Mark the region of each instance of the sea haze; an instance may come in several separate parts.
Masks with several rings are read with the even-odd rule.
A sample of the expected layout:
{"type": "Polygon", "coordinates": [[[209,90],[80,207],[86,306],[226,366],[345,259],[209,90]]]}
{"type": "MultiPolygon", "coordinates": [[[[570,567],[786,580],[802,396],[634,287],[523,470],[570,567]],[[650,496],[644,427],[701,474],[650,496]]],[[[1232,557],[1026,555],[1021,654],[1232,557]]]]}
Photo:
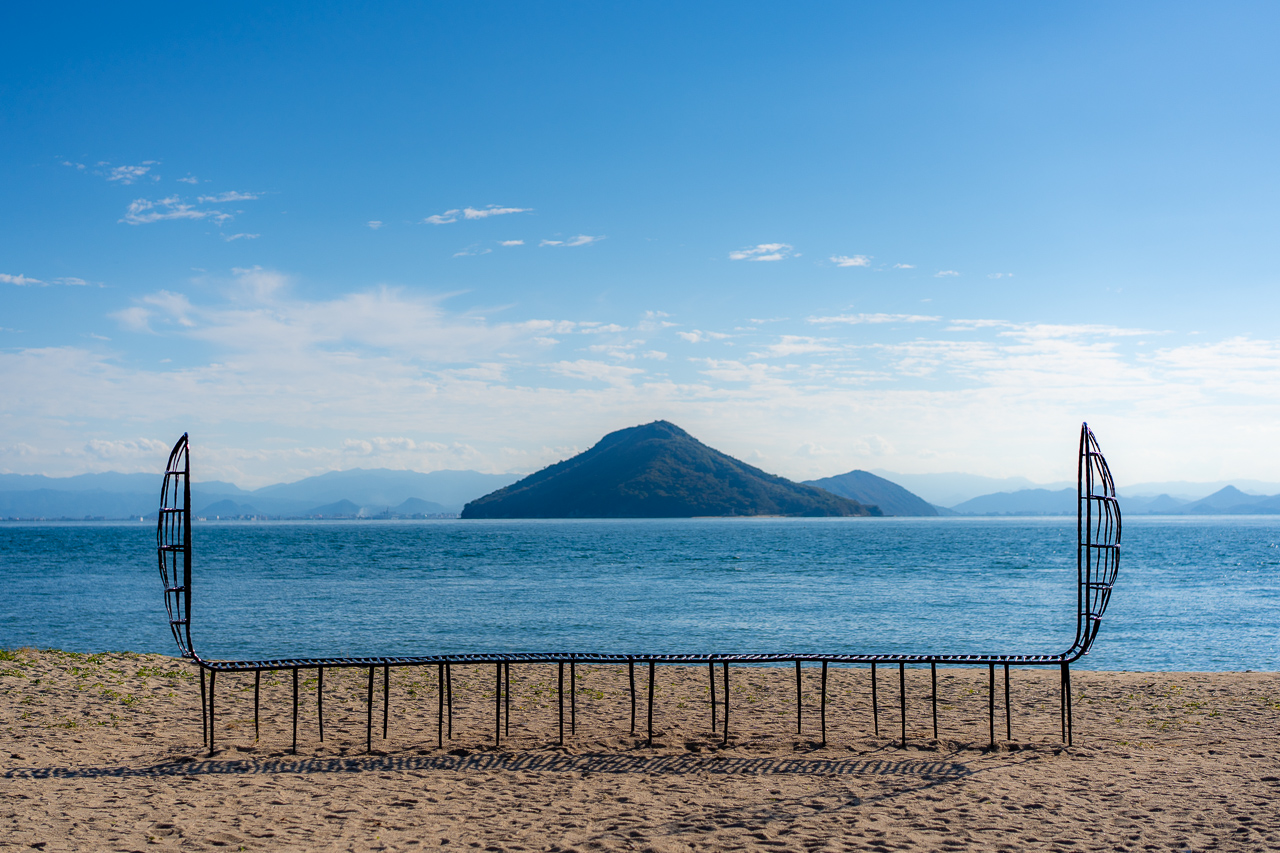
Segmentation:
{"type": "MultiPolygon", "coordinates": [[[[782,519],[196,523],[193,625],[197,648],[205,657],[238,657],[499,651],[766,652],[1057,652],[1074,636],[1075,519],[923,519],[782,519]]],[[[1280,518],[1214,518],[1143,518],[1125,522],[1122,572],[1095,651],[1080,665],[1100,669],[1205,670],[1280,668],[1276,624],[1280,624],[1280,518]]],[[[0,647],[30,646],[175,653],[165,618],[154,554],[154,528],[147,524],[0,524],[0,647]]]]}

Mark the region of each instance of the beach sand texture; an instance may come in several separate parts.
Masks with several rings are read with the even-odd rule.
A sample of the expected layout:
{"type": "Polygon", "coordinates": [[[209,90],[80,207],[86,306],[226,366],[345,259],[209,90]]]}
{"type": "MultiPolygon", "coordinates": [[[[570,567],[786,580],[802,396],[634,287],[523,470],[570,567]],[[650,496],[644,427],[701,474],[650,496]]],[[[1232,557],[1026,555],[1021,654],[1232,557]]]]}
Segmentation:
{"type": "Polygon", "coordinates": [[[437,749],[435,669],[393,671],[389,737],[381,739],[381,674],[375,703],[375,754],[364,754],[366,673],[358,670],[325,672],[325,743],[317,741],[314,671],[303,673],[298,755],[290,754],[291,681],[287,672],[263,676],[261,740],[254,741],[252,674],[219,677],[218,753],[210,759],[200,750],[199,685],[192,666],[165,656],[21,651],[0,653],[0,848],[54,850],[415,850],[427,848],[494,850],[1280,850],[1280,673],[1073,673],[1076,746],[1060,745],[1056,672],[1013,671],[1012,740],[1004,739],[1002,680],[998,676],[997,751],[988,751],[987,669],[939,669],[940,740],[933,740],[927,669],[908,672],[908,747],[901,748],[897,670],[881,669],[881,737],[873,735],[867,669],[830,669],[827,747],[817,744],[819,667],[805,667],[804,733],[797,736],[793,669],[733,667],[730,744],[723,748],[710,726],[706,667],[658,667],[654,746],[645,748],[644,667],[636,667],[641,699],[633,737],[625,667],[582,666],[577,669],[577,732],[558,748],[554,666],[513,666],[511,734],[494,748],[494,667],[455,667],[454,738],[437,749]]]}

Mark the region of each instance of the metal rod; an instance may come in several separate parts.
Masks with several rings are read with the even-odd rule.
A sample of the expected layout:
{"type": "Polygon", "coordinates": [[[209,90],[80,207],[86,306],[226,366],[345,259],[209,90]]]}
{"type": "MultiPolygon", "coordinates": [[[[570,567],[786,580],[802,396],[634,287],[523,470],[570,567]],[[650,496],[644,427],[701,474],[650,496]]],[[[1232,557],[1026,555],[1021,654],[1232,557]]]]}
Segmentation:
{"type": "Polygon", "coordinates": [[[319,665],[318,670],[317,699],[318,707],[318,717],[319,739],[323,744],[324,738],[323,694],[323,681],[324,667],[319,665]]]}
{"type": "Polygon", "coordinates": [[[648,663],[648,700],[647,723],[647,745],[651,747],[653,740],[653,719],[655,668],[655,663],[651,660],[648,663]]]}
{"type": "Polygon", "coordinates": [[[495,666],[495,745],[500,744],[502,731],[502,662],[497,662],[495,666]]]}
{"type": "Polygon", "coordinates": [[[438,687],[437,744],[438,748],[443,748],[444,694],[444,663],[438,664],[438,687]]]}
{"type": "Polygon", "coordinates": [[[873,714],[874,733],[878,738],[879,734],[878,709],[877,682],[877,668],[874,662],[871,665],[872,710],[873,714]]]}
{"type": "Polygon", "coordinates": [[[261,670],[255,670],[254,687],[254,712],[255,742],[260,738],[259,725],[259,716],[260,682],[261,670]]]}
{"type": "Polygon", "coordinates": [[[504,734],[510,736],[510,703],[511,699],[510,684],[510,661],[503,663],[504,671],[504,734]]]}
{"type": "Polygon", "coordinates": [[[209,695],[208,700],[209,714],[209,756],[213,757],[215,749],[215,705],[214,705],[216,670],[210,670],[209,677],[209,695]]]}
{"type": "Polygon", "coordinates": [[[631,734],[635,734],[636,710],[636,701],[635,678],[634,661],[629,659],[628,666],[630,697],[631,702],[630,729],[631,734]]]}
{"type": "Polygon", "coordinates": [[[570,728],[571,734],[576,734],[576,695],[577,691],[576,682],[576,663],[570,660],[570,728]]]}
{"type": "Polygon", "coordinates": [[[292,667],[292,694],[293,698],[292,721],[292,753],[297,754],[297,728],[299,701],[298,688],[299,671],[297,667],[292,667]]]}
{"type": "Polygon", "coordinates": [[[995,745],[994,726],[995,685],[994,666],[994,662],[989,665],[989,714],[990,736],[990,747],[994,749],[995,745]]]}
{"type": "Polygon", "coordinates": [[[901,746],[905,749],[907,743],[906,728],[906,704],[905,681],[905,662],[899,662],[900,700],[901,740],[901,746]]]}
{"type": "Polygon", "coordinates": [[[1004,671],[1005,714],[1006,720],[1006,741],[1012,741],[1011,728],[1010,689],[1010,666],[1006,662],[1003,667],[1004,671]]]}
{"type": "Polygon", "coordinates": [[[375,667],[371,666],[368,669],[367,700],[367,752],[371,752],[373,701],[374,673],[375,667]]]}
{"type": "Polygon", "coordinates": [[[1067,742],[1067,729],[1066,690],[1066,676],[1067,664],[1063,663],[1060,668],[1060,711],[1061,737],[1064,744],[1067,742]]]}
{"type": "Polygon", "coordinates": [[[795,662],[795,676],[797,703],[797,734],[802,734],[802,692],[801,669],[801,662],[797,659],[795,662]]]}
{"type": "MultiPolygon", "coordinates": [[[[200,676],[201,704],[202,744],[207,746],[209,741],[208,731],[209,727],[208,725],[207,702],[205,682],[205,671],[203,667],[198,667],[200,676]]],[[[1065,739],[1065,726],[1064,728],[1064,741],[1065,739]]]]}
{"type": "Polygon", "coordinates": [[[389,697],[389,675],[390,667],[384,665],[383,670],[383,715],[382,738],[386,740],[388,733],[389,697]]]}
{"type": "MultiPolygon", "coordinates": [[[[1067,746],[1071,746],[1073,741],[1073,711],[1070,678],[1070,673],[1069,664],[1063,663],[1063,669],[1065,684],[1067,727],[1067,746]]],[[[212,708],[212,693],[211,695],[211,710],[212,708]]]]}
{"type": "Polygon", "coordinates": [[[453,734],[454,710],[452,699],[452,680],[451,663],[445,662],[445,672],[447,691],[448,721],[448,739],[453,740],[453,734]]]}
{"type": "Polygon", "coordinates": [[[724,720],[723,743],[727,744],[729,739],[730,713],[730,694],[729,671],[729,661],[722,661],[723,675],[723,690],[724,694],[723,715],[724,720]]]}
{"type": "Polygon", "coordinates": [[[558,662],[558,687],[557,691],[558,705],[559,735],[559,743],[562,747],[564,744],[564,666],[563,662],[558,662]]]}
{"type": "Polygon", "coordinates": [[[715,665],[714,661],[709,661],[708,665],[710,692],[711,731],[714,733],[718,730],[717,722],[715,665]]]}
{"type": "Polygon", "coordinates": [[[824,660],[822,663],[821,680],[821,699],[820,710],[822,745],[825,746],[827,742],[826,731],[827,680],[828,674],[828,662],[824,660]]]}
{"type": "Polygon", "coordinates": [[[932,687],[931,692],[932,717],[933,727],[933,739],[937,740],[938,736],[937,713],[937,668],[936,661],[930,661],[931,673],[931,683],[932,687]]]}

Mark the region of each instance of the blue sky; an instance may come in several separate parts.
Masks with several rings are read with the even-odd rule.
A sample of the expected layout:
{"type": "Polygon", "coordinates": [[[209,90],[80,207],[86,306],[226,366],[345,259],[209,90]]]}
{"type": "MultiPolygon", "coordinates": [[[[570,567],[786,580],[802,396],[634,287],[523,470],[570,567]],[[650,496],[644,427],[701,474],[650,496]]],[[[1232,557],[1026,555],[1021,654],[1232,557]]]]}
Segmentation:
{"type": "Polygon", "coordinates": [[[1122,482],[1280,477],[1280,322],[1277,301],[1279,6],[1262,3],[404,4],[357,8],[313,3],[287,6],[5,8],[0,23],[13,38],[0,79],[0,471],[62,475],[101,470],[153,470],[176,435],[191,431],[203,476],[254,486],[349,467],[530,471],[587,447],[606,432],[661,417],[766,470],[802,479],[862,468],[1069,479],[1078,422],[1093,423],[1122,482]]]}

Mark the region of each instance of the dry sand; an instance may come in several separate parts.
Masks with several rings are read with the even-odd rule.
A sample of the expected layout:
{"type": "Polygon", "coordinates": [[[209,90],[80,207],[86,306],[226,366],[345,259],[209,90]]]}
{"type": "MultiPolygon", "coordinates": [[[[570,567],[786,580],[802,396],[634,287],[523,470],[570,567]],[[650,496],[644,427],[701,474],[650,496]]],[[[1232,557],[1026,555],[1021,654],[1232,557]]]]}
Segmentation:
{"type": "Polygon", "coordinates": [[[654,747],[630,733],[626,669],[579,666],[577,732],[563,749],[556,745],[555,673],[552,667],[513,667],[511,737],[493,745],[493,667],[456,667],[454,738],[437,749],[434,669],[393,672],[390,736],[365,755],[365,673],[357,671],[325,673],[326,742],[317,741],[314,671],[304,679],[298,756],[289,753],[290,682],[286,673],[263,677],[261,740],[253,740],[251,676],[219,677],[218,753],[210,759],[200,750],[199,683],[189,665],[160,655],[0,652],[0,848],[55,850],[219,849],[412,850],[427,848],[506,850],[891,850],[1280,850],[1280,673],[1073,673],[1077,736],[1071,749],[1059,743],[1056,672],[1013,672],[1013,739],[1003,740],[1003,707],[998,705],[1000,746],[988,751],[987,670],[940,670],[940,740],[932,740],[927,670],[911,672],[908,682],[908,746],[900,746],[896,670],[881,671],[881,738],[872,734],[867,669],[831,669],[827,747],[816,744],[818,668],[805,668],[805,735],[795,735],[794,671],[784,668],[733,668],[732,741],[722,748],[710,729],[706,668],[659,667],[654,747]]]}

